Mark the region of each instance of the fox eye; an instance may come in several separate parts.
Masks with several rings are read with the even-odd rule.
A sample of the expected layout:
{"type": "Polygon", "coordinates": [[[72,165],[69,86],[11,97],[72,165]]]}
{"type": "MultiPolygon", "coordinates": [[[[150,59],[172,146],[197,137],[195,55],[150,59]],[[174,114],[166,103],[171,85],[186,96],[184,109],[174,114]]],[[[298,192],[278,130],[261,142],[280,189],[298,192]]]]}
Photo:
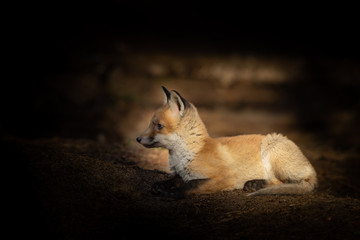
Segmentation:
{"type": "Polygon", "coordinates": [[[165,126],[163,125],[159,123],[156,125],[158,130],[160,130],[165,126]]]}

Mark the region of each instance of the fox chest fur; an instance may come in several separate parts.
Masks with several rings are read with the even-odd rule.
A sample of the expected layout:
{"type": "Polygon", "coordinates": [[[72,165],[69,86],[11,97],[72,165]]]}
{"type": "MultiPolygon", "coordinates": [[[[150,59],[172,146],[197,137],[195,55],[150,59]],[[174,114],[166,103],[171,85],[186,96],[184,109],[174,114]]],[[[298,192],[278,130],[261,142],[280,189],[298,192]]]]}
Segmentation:
{"type": "Polygon", "coordinates": [[[176,133],[174,133],[167,136],[160,136],[154,137],[159,141],[165,142],[166,145],[169,150],[169,164],[170,170],[174,175],[176,174],[180,175],[182,179],[186,182],[195,179],[201,179],[206,177],[204,176],[190,167],[191,163],[196,159],[197,154],[192,150],[188,146],[184,138],[180,136],[176,133]]]}

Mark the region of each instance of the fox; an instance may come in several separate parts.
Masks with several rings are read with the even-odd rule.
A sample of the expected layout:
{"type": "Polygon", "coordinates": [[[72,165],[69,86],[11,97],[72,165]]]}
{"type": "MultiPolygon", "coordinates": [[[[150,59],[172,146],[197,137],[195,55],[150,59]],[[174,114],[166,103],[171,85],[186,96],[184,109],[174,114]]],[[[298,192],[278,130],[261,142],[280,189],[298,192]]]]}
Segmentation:
{"type": "Polygon", "coordinates": [[[221,191],[227,191],[239,189],[247,192],[247,196],[253,196],[277,194],[281,195],[288,194],[304,194],[313,192],[317,187],[317,176],[313,167],[297,145],[282,134],[274,133],[264,135],[256,134],[211,138],[195,106],[184,98],[175,90],[169,91],[162,85],[164,98],[162,106],[155,111],[148,128],[135,140],[147,148],[166,148],[169,153],[169,166],[171,174],[170,179],[152,184],[151,191],[155,194],[159,194],[165,198],[178,199],[200,194],[209,194],[221,191]]]}

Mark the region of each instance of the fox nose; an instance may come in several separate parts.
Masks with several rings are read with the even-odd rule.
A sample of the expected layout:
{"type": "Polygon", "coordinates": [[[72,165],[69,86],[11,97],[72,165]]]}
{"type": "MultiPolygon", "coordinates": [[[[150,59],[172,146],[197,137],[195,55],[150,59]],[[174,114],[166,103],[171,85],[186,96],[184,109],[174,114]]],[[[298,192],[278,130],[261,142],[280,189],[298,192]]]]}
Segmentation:
{"type": "Polygon", "coordinates": [[[136,139],[138,143],[139,142],[140,144],[141,140],[141,137],[137,137],[136,139]]]}

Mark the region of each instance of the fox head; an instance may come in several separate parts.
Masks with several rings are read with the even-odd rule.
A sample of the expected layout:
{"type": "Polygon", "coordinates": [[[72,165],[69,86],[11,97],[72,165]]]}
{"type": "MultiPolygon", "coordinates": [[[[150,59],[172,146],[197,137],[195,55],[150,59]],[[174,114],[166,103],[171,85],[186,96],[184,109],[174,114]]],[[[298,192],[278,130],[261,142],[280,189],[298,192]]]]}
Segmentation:
{"type": "Polygon", "coordinates": [[[170,150],[186,139],[191,132],[195,135],[196,127],[203,126],[202,122],[198,116],[196,108],[181,96],[178,92],[174,90],[170,92],[164,87],[162,87],[164,98],[163,106],[156,110],[148,127],[141,136],[137,137],[137,141],[144,146],[149,148],[156,147],[163,147],[170,150]]]}

